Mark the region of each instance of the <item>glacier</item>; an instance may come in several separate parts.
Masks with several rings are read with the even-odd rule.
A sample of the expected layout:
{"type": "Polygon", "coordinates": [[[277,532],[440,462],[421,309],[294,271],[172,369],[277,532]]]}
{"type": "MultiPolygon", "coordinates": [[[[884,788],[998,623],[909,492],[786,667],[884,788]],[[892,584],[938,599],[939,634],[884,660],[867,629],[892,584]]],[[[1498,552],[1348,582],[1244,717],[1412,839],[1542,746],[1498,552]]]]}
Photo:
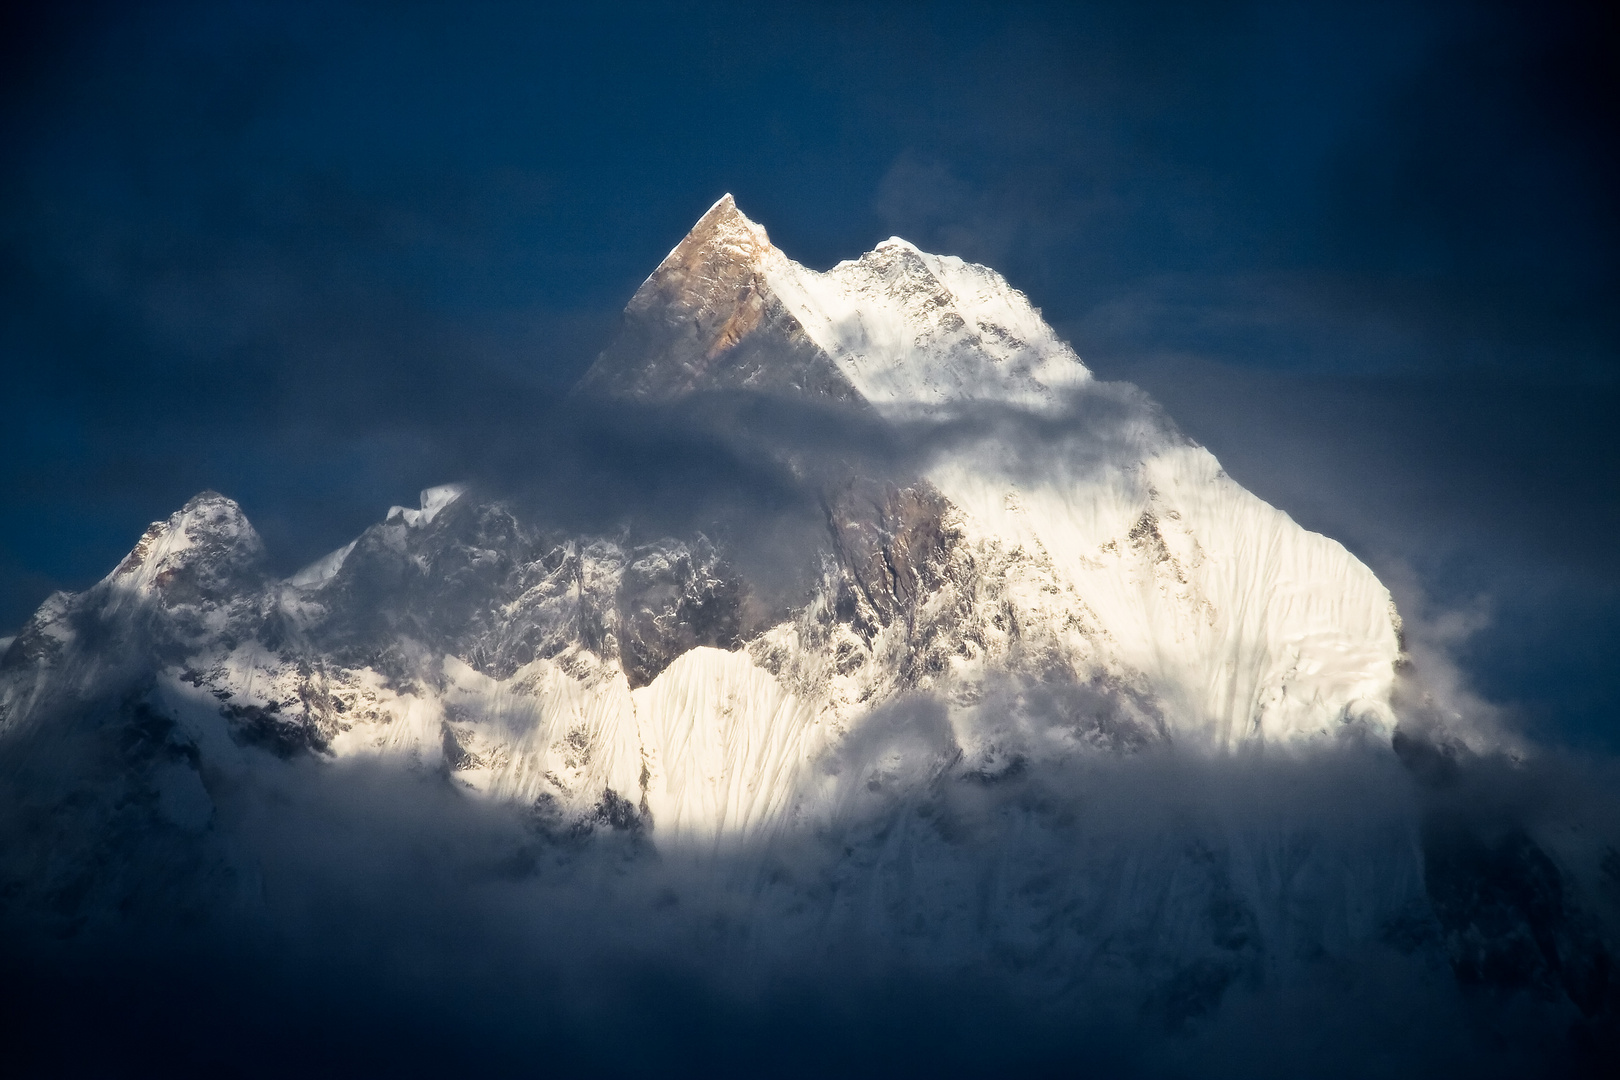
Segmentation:
{"type": "MultiPolygon", "coordinates": [[[[309,865],[262,839],[266,813],[381,774],[455,798],[455,814],[512,813],[527,904],[567,922],[614,912],[613,950],[693,951],[738,994],[771,971],[902,967],[939,979],[992,970],[1054,1018],[1075,1010],[1179,1032],[1245,995],[1314,994],[1337,977],[1367,988],[1394,970],[1455,1027],[1457,1005],[1432,983],[1463,947],[1517,957],[1518,928],[1480,933],[1474,907],[1437,908],[1434,839],[1413,760],[1457,760],[1457,745],[1418,746],[1400,715],[1409,661],[1392,595],[1353,554],[1246,491],[1135,388],[1099,380],[1001,274],[894,239],[821,273],[790,260],[724,196],[645,280],[565,408],[684,418],[741,460],[770,463],[820,519],[787,549],[765,545],[763,518],[701,523],[676,534],[635,523],[588,531],[477,482],[438,485],[291,577],[270,574],[264,544],[234,500],[206,491],[149,529],[108,577],[80,594],[55,593],[5,647],[0,663],[0,825],[27,837],[0,856],[0,893],[14,922],[72,936],[141,904],[266,913],[279,859],[291,890],[309,865]],[[151,876],[192,883],[183,902],[151,876]]],[[[1521,963],[1569,1016],[1601,1013],[1607,950],[1576,903],[1603,910],[1599,847],[1572,854],[1554,875],[1571,898],[1521,963]]],[[[1501,855],[1504,874],[1541,875],[1545,844],[1501,855]]]]}

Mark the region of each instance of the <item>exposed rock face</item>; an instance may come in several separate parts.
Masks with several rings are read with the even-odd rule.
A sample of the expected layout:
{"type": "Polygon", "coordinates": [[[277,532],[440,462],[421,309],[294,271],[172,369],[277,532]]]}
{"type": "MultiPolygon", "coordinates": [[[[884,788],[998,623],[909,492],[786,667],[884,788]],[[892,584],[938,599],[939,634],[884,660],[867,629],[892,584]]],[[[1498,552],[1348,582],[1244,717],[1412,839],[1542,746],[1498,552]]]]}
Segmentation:
{"type": "Polygon", "coordinates": [[[830,500],[829,521],[836,553],[856,595],[841,601],[854,625],[870,634],[902,617],[913,625],[921,601],[944,584],[949,550],[962,536],[946,523],[952,509],[946,500],[924,480],[904,487],[864,478],[851,480],[830,500]],[[875,626],[863,608],[876,615],[875,626]]]}
{"type": "Polygon", "coordinates": [[[828,356],[809,336],[773,289],[765,268],[787,260],[771,246],[764,229],[742,216],[729,195],[712,207],[639,289],[626,308],[618,335],[580,383],[580,393],[663,401],[697,390],[742,390],[854,400],[854,389],[828,356]]]}
{"type": "Polygon", "coordinates": [[[746,587],[704,536],[632,545],[622,537],[570,537],[520,522],[505,505],[457,498],[431,519],[412,522],[400,514],[364,533],[325,580],[281,591],[269,603],[297,628],[290,633],[318,657],[358,668],[398,654],[402,642],[411,642],[435,654],[460,656],[480,670],[502,679],[534,661],[585,654],[622,672],[631,688],[647,684],[680,655],[700,646],[737,650],[750,626],[746,587]]]}

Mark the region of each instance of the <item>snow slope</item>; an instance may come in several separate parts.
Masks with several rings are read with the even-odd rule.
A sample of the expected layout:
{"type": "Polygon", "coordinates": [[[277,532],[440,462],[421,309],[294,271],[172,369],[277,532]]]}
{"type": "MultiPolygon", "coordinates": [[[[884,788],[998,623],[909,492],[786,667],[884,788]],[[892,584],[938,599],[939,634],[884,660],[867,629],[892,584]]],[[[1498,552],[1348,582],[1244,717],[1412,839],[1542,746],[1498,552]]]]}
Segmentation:
{"type": "MultiPolygon", "coordinates": [[[[1387,739],[1395,720],[1388,704],[1400,651],[1398,621],[1389,593],[1369,570],[1336,542],[1304,529],[1230,480],[1210,454],[1161,425],[1144,399],[1130,408],[1032,449],[1001,431],[945,447],[924,475],[958,511],[970,546],[1015,553],[1048,572],[1032,589],[1059,590],[1070,598],[1065,613],[1044,610],[1030,589],[1012,590],[1012,601],[1035,622],[1078,617],[1093,625],[1089,649],[1070,649],[1073,667],[1140,681],[1177,736],[1224,749],[1248,742],[1331,738],[1350,725],[1387,739]]],[[[732,374],[714,359],[740,347],[739,314],[728,309],[732,279],[745,278],[751,306],[786,309],[789,340],[808,339],[837,368],[855,397],[896,421],[949,421],[992,407],[1058,417],[1088,395],[1109,396],[1021,293],[989,268],[924,253],[897,237],[822,274],[793,263],[725,196],[639,290],[630,310],[711,314],[719,330],[701,346],[710,363],[697,385],[730,386],[732,374]],[[672,269],[694,265],[724,265],[730,277],[670,280],[672,269]]],[[[751,371],[737,385],[769,388],[751,371]]],[[[646,394],[646,388],[619,382],[615,389],[646,394]]],[[[662,396],[693,388],[661,386],[662,396]]]]}

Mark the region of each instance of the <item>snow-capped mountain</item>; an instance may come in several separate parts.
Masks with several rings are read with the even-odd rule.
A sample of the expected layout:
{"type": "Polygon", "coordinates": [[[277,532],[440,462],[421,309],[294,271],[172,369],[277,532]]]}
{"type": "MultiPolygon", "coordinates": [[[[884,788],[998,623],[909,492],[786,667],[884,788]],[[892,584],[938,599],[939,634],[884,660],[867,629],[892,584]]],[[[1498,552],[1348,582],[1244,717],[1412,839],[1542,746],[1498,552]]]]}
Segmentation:
{"type": "MultiPolygon", "coordinates": [[[[746,609],[750,587],[701,536],[627,548],[606,537],[551,537],[452,486],[424,491],[420,509],[397,508],[353,543],[285,581],[261,580],[262,545],[234,502],[207,493],[149,532],[105,581],[81,597],[52,597],[8,653],[4,724],[23,726],[53,685],[84,686],[101,653],[86,654],[75,625],[87,618],[147,636],[160,656],[156,692],[168,709],[235,736],[335,755],[404,755],[440,761],[471,787],[500,799],[553,800],[569,814],[585,813],[611,794],[649,814],[659,837],[742,835],[827,811],[817,764],[872,711],[911,693],[943,702],[957,743],[972,760],[993,758],[1022,697],[1065,698],[1043,753],[1170,739],[1213,747],[1333,740],[1353,731],[1388,740],[1399,630],[1389,593],[1354,556],[1246,492],[1139,400],[1032,447],[1010,444],[995,424],[942,445],[914,476],[842,476],[827,489],[826,568],[811,595],[772,621],[746,609]]],[[[727,196],[707,213],[629,302],[622,331],[584,378],[580,393],[670,402],[695,392],[732,389],[832,399],[910,425],[948,424],[985,407],[1051,420],[1084,395],[1107,393],[1025,299],[993,271],[892,241],[821,274],[788,260],[727,196]]]]}
{"type": "MultiPolygon", "coordinates": [[[[1431,907],[1437,864],[1389,771],[1402,631],[1389,593],[1355,556],[1244,490],[1132,387],[1100,382],[999,273],[893,239],[821,273],[792,262],[726,196],[708,211],[632,297],[618,332],[574,391],[579,406],[700,413],[706,399],[763,401],[795,428],[738,425],[717,436],[778,469],[808,493],[820,516],[780,574],[761,575],[746,524],[660,536],[632,527],[586,534],[477,487],[435,486],[313,565],[283,580],[266,573],[264,545],[234,501],[207,491],[149,530],[109,576],[83,593],[48,598],[0,659],[0,770],[56,840],[8,856],[12,895],[73,896],[73,912],[120,903],[130,883],[95,870],[105,836],[169,837],[153,859],[185,862],[186,839],[226,833],[218,809],[292,761],[327,769],[362,761],[447,779],[466,800],[526,808],[551,836],[631,835],[665,855],[742,858],[756,961],[849,925],[930,941],[931,963],[1008,962],[1041,985],[1147,986],[1140,998],[1173,1024],[1208,1011],[1232,985],[1254,986],[1374,942],[1433,958],[1446,932],[1494,957],[1468,900],[1450,914],[1431,907]],[[1143,803],[1130,825],[1074,809],[1097,792],[1134,798],[1110,764],[1165,747],[1207,760],[1297,760],[1362,747],[1374,763],[1330,774],[1356,813],[1326,815],[1260,789],[1235,823],[1143,803]],[[767,867],[762,851],[810,837],[832,846],[813,889],[767,867]],[[905,452],[859,454],[836,434],[870,432],[905,452]],[[981,791],[997,811],[963,810],[967,791],[981,791]],[[988,863],[980,833],[1001,836],[988,863]]],[[[1560,922],[1529,967],[1565,987],[1594,938],[1560,922]]],[[[224,878],[249,879],[241,848],[223,840],[213,856],[224,878]]]]}

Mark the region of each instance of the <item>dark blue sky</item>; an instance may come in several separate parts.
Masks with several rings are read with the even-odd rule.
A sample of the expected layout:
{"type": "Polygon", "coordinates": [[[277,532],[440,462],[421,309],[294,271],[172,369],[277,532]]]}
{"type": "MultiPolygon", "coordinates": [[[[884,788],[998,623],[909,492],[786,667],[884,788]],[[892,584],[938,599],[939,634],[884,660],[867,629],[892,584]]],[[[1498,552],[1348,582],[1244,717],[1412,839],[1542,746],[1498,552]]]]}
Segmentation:
{"type": "Polygon", "coordinates": [[[631,291],[706,207],[728,189],[790,255],[821,268],[893,234],[994,265],[1033,298],[1101,376],[1139,381],[1245,485],[1349,545],[1393,583],[1411,618],[1477,627],[1453,646],[1474,684],[1550,737],[1618,745],[1620,462],[1611,431],[1620,401],[1618,39],[1612,4],[1334,4],[638,5],[555,11],[544,5],[174,4],[63,5],[5,16],[0,140],[0,637],[55,587],[80,588],[106,573],[150,522],[207,486],[237,497],[287,570],[339,544],[421,487],[467,474],[500,433],[536,424],[599,348],[631,291]]]}

